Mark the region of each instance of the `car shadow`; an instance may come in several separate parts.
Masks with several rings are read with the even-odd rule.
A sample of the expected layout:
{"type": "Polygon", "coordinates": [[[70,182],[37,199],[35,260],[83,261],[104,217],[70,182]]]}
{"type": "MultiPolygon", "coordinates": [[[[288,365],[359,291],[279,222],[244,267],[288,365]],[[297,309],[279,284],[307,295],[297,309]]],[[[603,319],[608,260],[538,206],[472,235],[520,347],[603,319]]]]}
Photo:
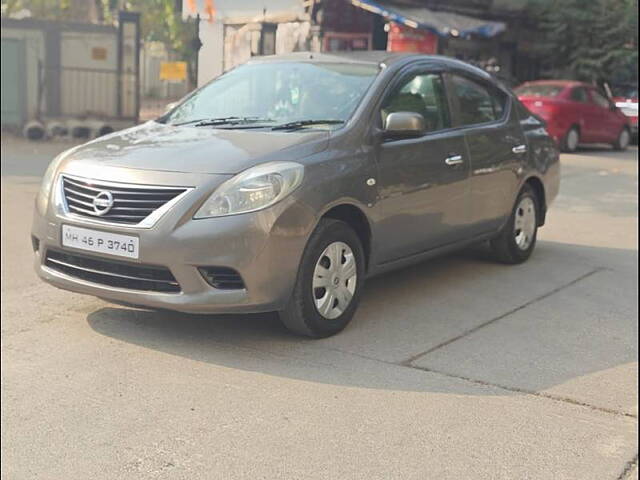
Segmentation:
{"type": "Polygon", "coordinates": [[[590,156],[602,158],[622,159],[626,159],[630,160],[637,159],[638,149],[638,145],[630,145],[625,151],[620,151],[613,149],[611,145],[605,144],[580,144],[575,152],[571,153],[563,153],[562,155],[590,156]]]}
{"type": "MultiPolygon", "coordinates": [[[[90,313],[86,319],[93,330],[102,335],[123,342],[208,364],[306,381],[367,388],[415,391],[432,391],[479,395],[478,385],[416,368],[406,362],[425,352],[437,352],[441,361],[456,338],[467,339],[487,325],[497,328],[510,322],[509,312],[518,312],[564,290],[570,295],[570,288],[582,279],[635,264],[637,251],[583,246],[541,241],[535,254],[526,265],[507,266],[494,263],[484,247],[478,247],[370,279],[355,318],[343,333],[327,339],[311,340],[290,335],[273,314],[207,316],[109,306],[90,313]]],[[[607,336],[600,334],[599,318],[554,324],[533,315],[530,321],[539,321],[546,361],[542,366],[535,361],[536,351],[530,351],[531,362],[518,365],[518,375],[532,380],[531,389],[538,391],[599,371],[637,361],[637,324],[632,312],[634,308],[632,272],[624,273],[630,294],[628,309],[609,323],[607,336]],[[585,348],[593,349],[591,344],[581,345],[575,338],[586,338],[599,334],[597,351],[590,351],[585,362],[585,348]]],[[[499,355],[484,355],[486,338],[480,338],[469,347],[488,371],[505,368],[499,355]]],[[[521,341],[517,329],[498,330],[505,346],[521,341]]],[[[487,387],[486,394],[517,394],[487,387]]],[[[557,321],[561,320],[567,312],[557,312],[557,321]]]]}

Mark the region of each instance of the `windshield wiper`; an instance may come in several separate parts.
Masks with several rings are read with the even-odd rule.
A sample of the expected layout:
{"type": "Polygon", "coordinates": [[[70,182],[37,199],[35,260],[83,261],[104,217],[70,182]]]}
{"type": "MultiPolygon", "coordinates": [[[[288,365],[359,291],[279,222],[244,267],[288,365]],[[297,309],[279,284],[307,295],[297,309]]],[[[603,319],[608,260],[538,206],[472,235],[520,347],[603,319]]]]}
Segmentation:
{"type": "Polygon", "coordinates": [[[286,130],[299,129],[307,126],[325,124],[341,124],[345,122],[342,120],[331,119],[323,120],[319,119],[315,120],[313,118],[308,120],[304,120],[294,121],[278,125],[272,127],[272,130],[286,130]]]}
{"type": "Polygon", "coordinates": [[[267,118],[253,117],[249,117],[230,116],[226,117],[212,118],[197,119],[174,124],[174,126],[182,126],[192,124],[197,127],[204,126],[212,126],[230,124],[234,125],[264,122],[272,122],[275,121],[267,118]]]}
{"type": "Polygon", "coordinates": [[[233,116],[231,117],[226,117],[203,120],[199,122],[194,125],[195,127],[208,126],[222,125],[226,124],[233,125],[237,125],[268,122],[273,122],[274,120],[266,118],[256,117],[241,117],[233,116]]]}

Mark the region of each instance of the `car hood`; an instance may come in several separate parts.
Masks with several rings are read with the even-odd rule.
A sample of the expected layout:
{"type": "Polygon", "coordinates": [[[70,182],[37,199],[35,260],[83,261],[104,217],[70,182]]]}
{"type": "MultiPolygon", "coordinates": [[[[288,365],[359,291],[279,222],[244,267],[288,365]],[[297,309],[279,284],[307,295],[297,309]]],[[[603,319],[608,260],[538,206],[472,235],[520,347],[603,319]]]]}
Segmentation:
{"type": "Polygon", "coordinates": [[[147,123],[99,138],[74,149],[65,159],[65,163],[90,162],[99,166],[205,174],[235,174],[257,164],[275,160],[296,160],[321,151],[327,147],[329,131],[307,130],[288,132],[265,130],[218,129],[210,127],[174,126],[151,122],[147,123]]]}

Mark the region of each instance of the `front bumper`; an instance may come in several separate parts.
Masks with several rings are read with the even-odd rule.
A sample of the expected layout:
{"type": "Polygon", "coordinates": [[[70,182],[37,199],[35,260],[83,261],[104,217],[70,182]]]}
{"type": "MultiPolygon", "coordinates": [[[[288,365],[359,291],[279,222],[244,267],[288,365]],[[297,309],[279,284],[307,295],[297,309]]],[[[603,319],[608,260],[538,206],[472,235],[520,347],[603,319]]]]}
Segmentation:
{"type": "Polygon", "coordinates": [[[198,203],[198,195],[206,196],[211,190],[195,188],[192,193],[168,212],[151,228],[145,229],[88,223],[57,210],[53,201],[44,214],[35,209],[31,234],[37,239],[38,247],[35,256],[35,270],[43,280],[59,288],[102,298],[113,302],[192,313],[247,313],[281,310],[288,300],[296,278],[299,263],[308,238],[315,224],[315,217],[311,210],[292,196],[262,212],[208,219],[192,220],[193,210],[198,203]],[[44,265],[47,249],[54,249],[106,259],[167,267],[180,285],[180,293],[153,292],[114,287],[88,281],[63,273],[44,265]],[[63,247],[61,243],[61,229],[63,224],[139,236],[140,259],[132,260],[63,247]],[[228,267],[238,272],[242,278],[245,288],[232,290],[215,289],[204,278],[197,268],[204,266],[228,267]]]}

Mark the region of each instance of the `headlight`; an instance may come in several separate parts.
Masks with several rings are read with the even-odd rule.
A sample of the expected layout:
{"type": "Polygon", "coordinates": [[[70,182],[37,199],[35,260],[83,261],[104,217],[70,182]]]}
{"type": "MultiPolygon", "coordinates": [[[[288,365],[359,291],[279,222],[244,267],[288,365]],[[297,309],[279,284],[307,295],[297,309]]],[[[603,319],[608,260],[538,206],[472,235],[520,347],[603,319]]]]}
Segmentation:
{"type": "Polygon", "coordinates": [[[56,173],[60,164],[68,152],[63,152],[56,157],[51,161],[44,174],[41,182],[41,186],[37,198],[37,202],[38,208],[41,214],[44,214],[46,211],[56,173]]]}
{"type": "Polygon", "coordinates": [[[215,191],[211,195],[194,216],[195,219],[224,216],[252,212],[266,208],[283,199],[297,188],[303,180],[304,166],[291,162],[272,162],[251,168],[237,175],[224,183],[215,191]]]}

